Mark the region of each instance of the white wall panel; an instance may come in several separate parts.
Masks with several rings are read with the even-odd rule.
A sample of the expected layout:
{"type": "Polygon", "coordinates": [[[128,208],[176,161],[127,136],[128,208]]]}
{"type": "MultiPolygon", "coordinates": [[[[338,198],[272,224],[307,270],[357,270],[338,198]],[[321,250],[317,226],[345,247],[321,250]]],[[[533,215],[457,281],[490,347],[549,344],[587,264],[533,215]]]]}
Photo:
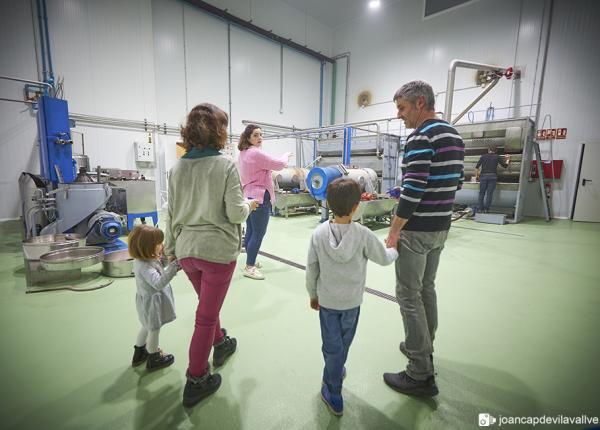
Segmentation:
{"type": "Polygon", "coordinates": [[[48,16],[55,73],[65,77],[65,96],[70,102],[70,110],[80,113],[121,118],[142,119],[148,115],[145,99],[153,100],[153,94],[146,95],[152,86],[150,77],[145,73],[145,68],[151,63],[143,57],[148,56],[151,46],[147,42],[151,37],[151,27],[143,23],[150,18],[150,0],[127,1],[111,0],[96,2],[85,2],[65,0],[48,0],[48,16]]]}
{"type": "Polygon", "coordinates": [[[576,8],[568,0],[555,1],[546,71],[543,87],[540,124],[545,120],[544,128],[550,128],[550,121],[553,128],[568,128],[567,139],[545,142],[541,145],[544,158],[563,159],[565,163],[564,179],[554,184],[553,203],[554,213],[558,216],[570,216],[578,168],[578,158],[580,143],[585,142],[591,143],[600,141],[598,129],[598,108],[600,97],[600,90],[596,71],[600,69],[600,58],[597,54],[600,37],[600,8],[597,2],[592,0],[578,1],[576,8]]]}
{"type": "Polygon", "coordinates": [[[278,123],[293,125],[300,128],[306,128],[319,126],[320,73],[320,62],[290,49],[284,48],[283,53],[284,62],[283,101],[283,110],[278,123]]]}
{"type": "MultiPolygon", "coordinates": [[[[28,106],[24,104],[0,100],[0,220],[17,216],[20,204],[17,181],[22,171],[39,172],[39,159],[37,145],[37,129],[35,117],[28,106]]],[[[38,80],[31,6],[29,2],[11,2],[3,0],[0,3],[0,39],[2,43],[0,58],[0,75],[14,76],[32,80],[38,80]]],[[[0,98],[22,99],[23,91],[23,84],[0,79],[0,98]]]]}
{"type": "Polygon", "coordinates": [[[280,46],[274,43],[265,43],[265,39],[247,32],[236,27],[231,27],[231,56],[232,94],[232,113],[231,118],[234,134],[243,131],[242,120],[258,120],[273,123],[279,123],[280,79],[280,46]]]}
{"type": "Polygon", "coordinates": [[[154,67],[156,91],[156,107],[158,121],[172,125],[180,124],[185,120],[186,110],[186,84],[183,25],[184,19],[184,4],[178,0],[152,0],[152,15],[154,46],[154,67]]]}
{"type": "Polygon", "coordinates": [[[227,23],[203,12],[197,8],[186,4],[184,5],[185,17],[186,74],[187,82],[187,111],[191,110],[195,105],[205,102],[213,103],[225,111],[229,110],[228,102],[229,96],[228,69],[227,40],[227,23]]]}
{"type": "MultiPolygon", "coordinates": [[[[452,59],[459,58],[480,62],[508,66],[514,62],[514,40],[516,33],[521,2],[516,0],[499,3],[483,1],[422,21],[422,2],[405,2],[382,9],[379,14],[373,14],[351,21],[336,29],[334,33],[334,54],[351,51],[351,63],[349,98],[349,121],[394,116],[394,107],[390,100],[394,93],[403,83],[415,79],[421,79],[430,82],[436,92],[445,91],[448,65],[452,59]],[[356,104],[356,97],[361,90],[369,90],[373,93],[374,103],[387,103],[363,109],[356,104]]],[[[500,82],[492,94],[481,102],[479,106],[489,106],[489,100],[497,107],[508,105],[511,82],[500,82]]],[[[458,114],[479,91],[473,90],[455,94],[453,111],[458,114]]],[[[456,88],[473,86],[475,72],[470,70],[459,70],[456,77],[456,88]]],[[[446,97],[440,93],[437,102],[437,109],[442,111],[446,97]]]]}

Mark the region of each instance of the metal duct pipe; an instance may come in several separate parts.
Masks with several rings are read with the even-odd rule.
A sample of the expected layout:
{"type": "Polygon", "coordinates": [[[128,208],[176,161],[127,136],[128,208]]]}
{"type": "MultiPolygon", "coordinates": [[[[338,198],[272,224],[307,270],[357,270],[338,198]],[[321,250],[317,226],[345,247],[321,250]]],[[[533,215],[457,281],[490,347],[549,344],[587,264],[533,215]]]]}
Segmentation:
{"type": "Polygon", "coordinates": [[[344,118],[344,122],[347,122],[348,105],[349,79],[350,71],[350,52],[346,52],[333,57],[333,61],[342,58],[346,58],[346,71],[345,94],[345,101],[344,118]]]}
{"type": "Polygon", "coordinates": [[[448,73],[446,96],[444,114],[444,118],[447,122],[451,121],[452,106],[455,81],[455,75],[457,67],[479,70],[484,70],[493,71],[502,74],[506,73],[507,68],[502,68],[498,66],[481,63],[479,63],[463,60],[456,59],[450,62],[448,73]]]}
{"type": "Polygon", "coordinates": [[[495,78],[489,86],[474,100],[452,121],[452,124],[456,124],[470,109],[474,106],[488,93],[494,88],[499,81],[500,80],[499,78],[495,78]]]}
{"type": "Polygon", "coordinates": [[[116,118],[102,117],[80,114],[74,113],[70,113],[69,118],[77,122],[119,127],[137,129],[147,132],[158,132],[179,135],[179,129],[178,127],[162,125],[146,121],[128,120],[120,119],[116,118]]]}
{"type": "Polygon", "coordinates": [[[1,101],[5,101],[22,103],[35,105],[37,103],[35,102],[22,100],[7,98],[0,98],[1,101]]]}
{"type": "Polygon", "coordinates": [[[295,131],[302,130],[304,129],[293,127],[285,126],[274,124],[257,121],[249,120],[242,120],[242,124],[247,125],[249,124],[253,124],[258,126],[262,128],[265,127],[274,128],[278,128],[284,130],[291,130],[295,131]]]}
{"type": "MultiPolygon", "coordinates": [[[[359,128],[356,126],[375,125],[377,128],[377,133],[380,134],[380,127],[378,122],[369,121],[367,122],[359,122],[343,124],[329,125],[331,126],[313,128],[305,129],[295,129],[299,131],[292,131],[288,133],[282,133],[269,136],[267,138],[280,138],[293,137],[305,134],[312,133],[316,133],[339,130],[349,126],[355,128],[359,128]]],[[[388,119],[377,120],[379,121],[389,120],[397,118],[391,118],[388,119]]]]}
{"type": "Polygon", "coordinates": [[[36,84],[37,85],[46,86],[51,89],[55,88],[52,85],[46,82],[42,82],[38,81],[23,79],[9,76],[1,75],[0,74],[0,79],[2,79],[20,82],[36,84]]]}

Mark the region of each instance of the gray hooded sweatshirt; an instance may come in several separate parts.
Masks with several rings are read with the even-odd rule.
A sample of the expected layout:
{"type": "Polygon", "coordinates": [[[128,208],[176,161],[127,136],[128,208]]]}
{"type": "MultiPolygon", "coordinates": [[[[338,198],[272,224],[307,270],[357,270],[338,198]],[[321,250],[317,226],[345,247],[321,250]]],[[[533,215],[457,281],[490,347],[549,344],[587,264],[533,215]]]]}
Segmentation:
{"type": "Polygon", "coordinates": [[[321,307],[336,310],[346,310],[355,308],[361,305],[365,288],[367,261],[370,260],[382,266],[391,264],[398,256],[397,250],[393,248],[386,248],[383,243],[372,231],[360,224],[353,222],[349,224],[337,224],[327,221],[319,226],[313,233],[309,247],[306,274],[306,286],[311,298],[318,298],[321,307]]]}

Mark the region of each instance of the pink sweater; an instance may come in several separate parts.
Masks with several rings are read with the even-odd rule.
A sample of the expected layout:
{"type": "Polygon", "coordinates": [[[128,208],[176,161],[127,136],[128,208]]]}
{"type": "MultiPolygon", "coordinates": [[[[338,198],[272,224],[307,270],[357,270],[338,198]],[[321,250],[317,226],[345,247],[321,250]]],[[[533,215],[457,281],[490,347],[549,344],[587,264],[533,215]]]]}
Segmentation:
{"type": "Polygon", "coordinates": [[[244,197],[255,199],[262,203],[265,190],[269,191],[271,201],[275,203],[275,197],[272,176],[272,170],[280,170],[288,164],[287,154],[277,158],[272,157],[255,146],[239,152],[239,168],[244,197]]]}

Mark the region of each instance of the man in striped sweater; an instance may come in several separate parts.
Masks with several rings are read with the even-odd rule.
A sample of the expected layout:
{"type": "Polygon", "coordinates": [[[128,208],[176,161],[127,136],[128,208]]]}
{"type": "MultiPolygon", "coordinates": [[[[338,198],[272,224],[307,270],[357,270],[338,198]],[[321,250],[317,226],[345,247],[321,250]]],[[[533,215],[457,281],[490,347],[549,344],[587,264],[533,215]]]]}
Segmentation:
{"type": "Polygon", "coordinates": [[[396,373],[384,373],[384,380],[387,385],[402,393],[415,395],[434,396],[439,393],[435,382],[433,362],[433,342],[437,325],[437,302],[434,282],[441,253],[450,227],[452,211],[456,191],[462,185],[463,177],[464,143],[455,129],[448,123],[436,118],[434,107],[434,94],[430,85],[421,81],[412,81],[401,87],[393,97],[398,111],[397,117],[403,120],[406,128],[415,130],[407,137],[402,164],[402,184],[398,207],[386,241],[387,247],[398,247],[399,257],[396,261],[396,293],[405,328],[405,341],[400,343],[400,350],[409,360],[406,370],[396,373]]]}

